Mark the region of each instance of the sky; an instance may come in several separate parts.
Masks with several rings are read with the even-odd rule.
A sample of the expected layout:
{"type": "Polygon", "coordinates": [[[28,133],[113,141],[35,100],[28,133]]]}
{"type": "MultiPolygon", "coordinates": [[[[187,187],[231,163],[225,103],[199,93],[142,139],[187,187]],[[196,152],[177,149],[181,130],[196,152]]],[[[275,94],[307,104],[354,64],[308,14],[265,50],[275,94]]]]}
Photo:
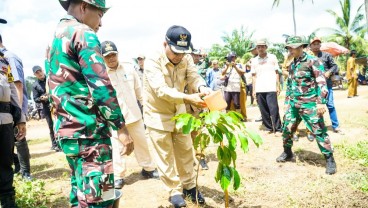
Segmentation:
{"type": "MultiPolygon", "coordinates": [[[[116,44],[119,51],[119,61],[130,61],[139,54],[149,55],[161,49],[167,29],[173,25],[180,25],[185,27],[192,33],[192,41],[195,48],[210,48],[214,43],[223,44],[221,37],[228,33],[243,26],[250,32],[254,32],[254,39],[266,38],[271,42],[280,42],[284,41],[282,34],[293,34],[292,6],[290,0],[282,0],[278,7],[272,8],[273,0],[188,0],[184,1],[162,0],[105,0],[111,8],[104,16],[98,35],[100,41],[110,40],[116,44]]],[[[0,0],[0,18],[5,18],[9,23],[5,25],[0,24],[0,33],[3,39],[3,43],[7,49],[18,55],[23,61],[25,76],[33,76],[31,68],[35,65],[44,66],[45,50],[48,43],[52,41],[54,31],[59,21],[66,13],[57,0],[0,0]]],[[[313,4],[311,0],[295,0],[297,29],[297,35],[310,35],[316,28],[325,27],[335,27],[335,19],[325,10],[330,9],[341,14],[339,0],[314,0],[313,4]]],[[[358,7],[363,4],[365,0],[352,0],[352,12],[354,16],[358,7]]]]}

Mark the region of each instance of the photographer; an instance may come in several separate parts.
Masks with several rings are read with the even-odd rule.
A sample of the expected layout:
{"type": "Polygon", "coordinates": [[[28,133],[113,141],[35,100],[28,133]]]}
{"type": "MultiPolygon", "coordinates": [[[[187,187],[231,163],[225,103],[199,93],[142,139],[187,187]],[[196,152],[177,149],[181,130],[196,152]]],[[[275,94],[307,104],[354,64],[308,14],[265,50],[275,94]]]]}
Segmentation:
{"type": "Polygon", "coordinates": [[[47,123],[49,127],[50,135],[50,137],[52,144],[51,150],[54,150],[58,152],[60,151],[59,147],[58,147],[54,137],[53,124],[50,107],[49,106],[50,104],[48,95],[46,92],[46,78],[45,74],[40,66],[34,66],[32,69],[34,74],[37,78],[36,82],[33,85],[32,90],[33,94],[33,98],[36,103],[42,103],[43,110],[43,114],[46,119],[47,123]]]}
{"type": "Polygon", "coordinates": [[[241,77],[245,72],[241,67],[240,65],[237,65],[235,61],[237,57],[235,53],[236,52],[230,52],[226,58],[227,60],[225,68],[222,72],[222,76],[224,76],[224,96],[227,103],[227,106],[226,110],[230,110],[231,105],[231,101],[233,101],[234,106],[236,110],[236,111],[240,113],[240,99],[241,77]]]}

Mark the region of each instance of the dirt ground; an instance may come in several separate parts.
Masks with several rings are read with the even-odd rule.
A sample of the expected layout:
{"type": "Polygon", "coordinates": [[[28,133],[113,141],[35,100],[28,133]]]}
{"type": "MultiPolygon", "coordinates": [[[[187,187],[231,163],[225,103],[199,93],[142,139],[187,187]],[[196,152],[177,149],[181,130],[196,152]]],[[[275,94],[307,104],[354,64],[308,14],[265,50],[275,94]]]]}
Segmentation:
{"type": "MultiPolygon", "coordinates": [[[[264,144],[257,148],[251,143],[250,151],[246,154],[239,150],[237,168],[242,177],[242,186],[236,191],[230,190],[231,202],[230,207],[368,207],[368,194],[357,189],[351,184],[350,179],[354,174],[368,174],[368,168],[361,166],[354,161],[345,158],[338,148],[335,152],[335,159],[337,163],[338,171],[335,175],[330,176],[325,174],[325,161],[319,151],[316,142],[309,142],[304,135],[299,142],[295,142],[293,149],[296,155],[295,161],[286,163],[276,163],[275,159],[282,153],[282,142],[280,134],[273,135],[263,131],[258,130],[260,123],[252,121],[260,115],[258,107],[248,107],[248,118],[247,127],[257,130],[264,140],[264,144]]],[[[50,142],[48,138],[48,131],[45,119],[40,121],[32,121],[28,123],[28,137],[32,158],[31,162],[33,175],[36,179],[45,180],[48,188],[55,194],[51,196],[50,207],[68,207],[69,181],[68,175],[69,171],[63,153],[56,153],[50,150],[50,142]]],[[[333,144],[343,143],[352,144],[368,139],[368,86],[360,86],[358,89],[359,97],[347,99],[347,91],[334,90],[335,103],[341,127],[344,131],[344,135],[333,133],[330,128],[331,123],[328,114],[325,114],[326,123],[329,127],[329,134],[333,144]]],[[[123,196],[120,202],[120,207],[137,208],[164,207],[170,207],[168,200],[168,194],[160,180],[144,180],[140,175],[141,168],[137,164],[134,156],[128,156],[127,163],[126,185],[122,188],[123,196]]],[[[214,177],[217,165],[216,158],[216,145],[211,145],[206,152],[209,170],[199,171],[199,187],[206,199],[206,207],[224,207],[223,193],[219,185],[215,183],[214,177]]],[[[188,201],[188,207],[197,207],[188,201]]],[[[280,106],[281,116],[283,116],[282,104],[280,106]]],[[[282,95],[279,104],[284,103],[282,95]]],[[[304,125],[300,125],[299,129],[305,129],[304,125]]]]}

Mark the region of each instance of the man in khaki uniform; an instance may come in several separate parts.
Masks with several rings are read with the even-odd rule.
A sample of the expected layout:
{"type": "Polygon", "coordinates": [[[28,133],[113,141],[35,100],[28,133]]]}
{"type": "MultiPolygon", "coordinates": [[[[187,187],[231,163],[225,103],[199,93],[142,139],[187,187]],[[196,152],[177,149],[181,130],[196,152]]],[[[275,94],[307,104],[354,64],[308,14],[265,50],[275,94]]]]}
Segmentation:
{"type": "Polygon", "coordinates": [[[357,80],[358,76],[356,72],[357,68],[358,70],[356,63],[355,64],[356,51],[354,50],[352,50],[349,58],[347,62],[346,75],[346,77],[348,81],[348,98],[350,98],[358,96],[357,93],[357,80]]]}
{"type": "MultiPolygon", "coordinates": [[[[139,165],[143,168],[141,172],[142,176],[146,178],[159,178],[157,170],[154,168],[156,167],[151,157],[146,139],[144,125],[141,112],[137,102],[137,99],[141,104],[143,100],[141,90],[141,84],[138,73],[135,70],[133,65],[129,63],[119,63],[118,56],[118,51],[116,45],[110,41],[106,41],[101,44],[102,53],[110,80],[117,94],[118,102],[125,120],[125,124],[134,142],[134,153],[139,165]]],[[[115,187],[119,189],[123,187],[126,168],[126,162],[122,154],[125,147],[123,143],[118,139],[117,135],[114,131],[111,140],[113,147],[113,160],[115,187]]]]}
{"type": "Polygon", "coordinates": [[[191,197],[192,201],[196,201],[196,191],[200,205],[204,204],[205,200],[195,186],[194,159],[192,141],[190,135],[181,134],[181,130],[175,129],[175,122],[171,119],[175,115],[186,112],[185,104],[189,104],[199,107],[206,107],[202,97],[212,91],[206,85],[205,81],[198,75],[197,70],[190,55],[191,49],[190,50],[191,35],[189,31],[183,27],[179,26],[172,26],[167,30],[163,51],[152,58],[146,60],[146,67],[144,73],[144,119],[150,139],[152,140],[155,151],[155,158],[160,177],[170,194],[170,202],[176,207],[185,207],[186,205],[182,195],[191,197]],[[188,95],[183,92],[186,85],[200,92],[188,95]]]}

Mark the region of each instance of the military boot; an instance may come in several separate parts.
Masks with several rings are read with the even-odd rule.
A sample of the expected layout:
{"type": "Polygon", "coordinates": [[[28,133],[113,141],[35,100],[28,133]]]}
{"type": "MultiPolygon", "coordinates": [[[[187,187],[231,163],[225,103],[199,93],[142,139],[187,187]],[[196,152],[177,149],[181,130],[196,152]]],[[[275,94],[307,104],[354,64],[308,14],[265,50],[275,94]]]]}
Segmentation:
{"type": "Polygon", "coordinates": [[[15,201],[15,194],[14,192],[12,193],[7,193],[1,196],[0,197],[0,205],[1,205],[0,207],[5,208],[17,208],[15,201]]]}
{"type": "Polygon", "coordinates": [[[284,147],[284,152],[275,160],[278,162],[282,162],[291,161],[293,157],[293,153],[291,149],[291,147],[284,147]]]}
{"type": "Polygon", "coordinates": [[[326,174],[330,175],[335,174],[337,170],[335,161],[332,152],[331,154],[325,155],[324,155],[326,159],[326,174]]]}

